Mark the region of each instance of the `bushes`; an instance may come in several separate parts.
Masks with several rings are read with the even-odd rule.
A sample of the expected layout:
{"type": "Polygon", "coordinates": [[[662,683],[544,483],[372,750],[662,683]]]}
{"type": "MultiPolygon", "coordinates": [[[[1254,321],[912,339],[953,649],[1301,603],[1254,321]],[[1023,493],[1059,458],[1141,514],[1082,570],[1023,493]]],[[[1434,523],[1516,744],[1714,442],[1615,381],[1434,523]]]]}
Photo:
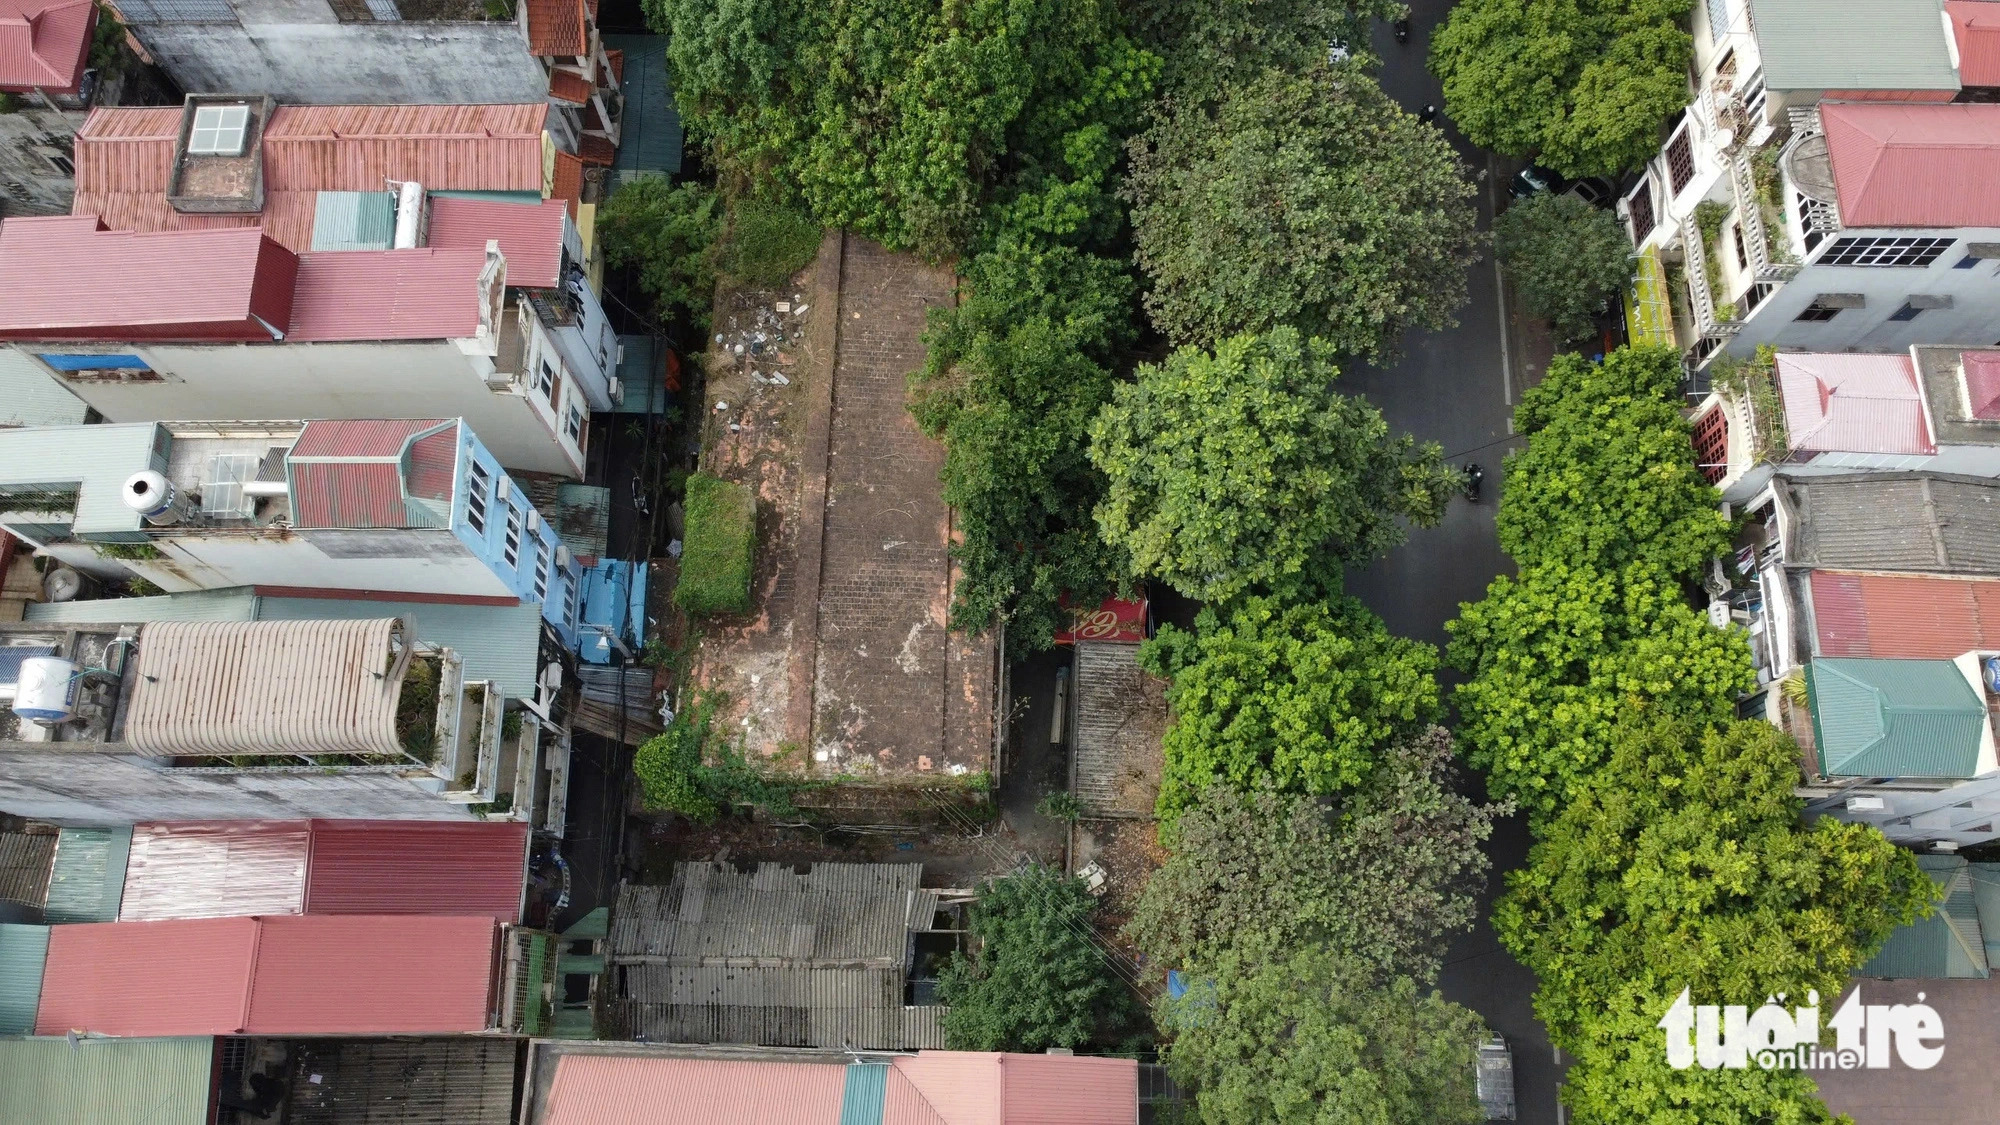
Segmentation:
{"type": "Polygon", "coordinates": [[[751,606],[751,592],[756,536],[756,508],[754,494],[745,486],[724,481],[704,473],[696,473],[687,480],[685,507],[685,534],[679,577],[674,596],[676,604],[691,615],[747,612],[751,606]]]}
{"type": "Polygon", "coordinates": [[[715,248],[717,273],[728,283],[771,289],[785,287],[796,273],[814,261],[821,241],[822,229],[811,217],[796,208],[752,198],[737,200],[730,208],[726,229],[715,248]]]}
{"type": "Polygon", "coordinates": [[[1613,212],[1600,209],[1571,194],[1542,193],[1512,205],[1494,221],[1495,252],[1507,264],[1531,314],[1548,320],[1558,341],[1580,340],[1592,335],[1612,296],[1632,279],[1632,245],[1613,212]]]}
{"type": "Polygon", "coordinates": [[[597,228],[609,264],[636,267],[640,286],[653,298],[659,318],[667,321],[686,314],[705,327],[716,281],[711,250],[724,225],[721,201],[714,191],[703,185],[688,182],[672,186],[665,178],[648,177],[631,180],[614,191],[598,211],[597,228]]]}

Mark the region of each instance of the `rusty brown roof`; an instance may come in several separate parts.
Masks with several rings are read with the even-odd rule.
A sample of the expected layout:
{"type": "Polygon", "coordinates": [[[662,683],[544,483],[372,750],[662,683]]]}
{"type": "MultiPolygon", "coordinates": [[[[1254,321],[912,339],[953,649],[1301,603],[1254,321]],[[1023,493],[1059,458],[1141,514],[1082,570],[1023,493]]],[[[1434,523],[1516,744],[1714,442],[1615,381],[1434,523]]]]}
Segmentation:
{"type": "Polygon", "coordinates": [[[532,54],[543,57],[581,57],[589,50],[585,6],[582,0],[527,0],[526,7],[528,44],[532,54]]]}

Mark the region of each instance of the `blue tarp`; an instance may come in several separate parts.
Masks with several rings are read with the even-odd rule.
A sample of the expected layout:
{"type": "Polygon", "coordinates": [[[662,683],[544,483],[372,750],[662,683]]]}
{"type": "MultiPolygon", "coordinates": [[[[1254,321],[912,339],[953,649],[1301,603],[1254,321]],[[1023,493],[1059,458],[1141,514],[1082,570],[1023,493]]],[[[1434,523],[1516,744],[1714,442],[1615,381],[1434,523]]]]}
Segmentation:
{"type": "Polygon", "coordinates": [[[588,663],[609,664],[618,650],[609,635],[615,633],[635,657],[643,646],[645,638],[646,564],[616,560],[600,560],[596,565],[584,571],[579,619],[580,657],[588,663]]]}

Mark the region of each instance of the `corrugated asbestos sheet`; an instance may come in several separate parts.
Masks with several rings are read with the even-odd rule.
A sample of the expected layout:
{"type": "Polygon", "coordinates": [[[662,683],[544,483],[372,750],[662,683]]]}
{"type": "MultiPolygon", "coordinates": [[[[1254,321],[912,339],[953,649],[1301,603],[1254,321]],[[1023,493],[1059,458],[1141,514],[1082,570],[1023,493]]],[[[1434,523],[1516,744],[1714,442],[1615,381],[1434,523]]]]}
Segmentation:
{"type": "Polygon", "coordinates": [[[304,905],[309,836],[307,823],[298,821],[157,822],[135,826],[118,920],[125,921],[301,913],[304,905]]]}
{"type": "Polygon", "coordinates": [[[1082,641],[1075,645],[1076,726],[1074,736],[1072,791],[1091,816],[1151,818],[1157,798],[1163,764],[1162,737],[1169,720],[1164,681],[1142,671],[1137,663],[1138,644],[1082,641]]]}
{"type": "Polygon", "coordinates": [[[109,922],[117,919],[133,830],[127,826],[100,828],[62,828],[51,870],[45,915],[49,923],[109,922]]]}
{"type": "Polygon", "coordinates": [[[133,473],[155,465],[153,454],[158,427],[151,423],[139,423],[0,430],[0,485],[59,484],[78,485],[73,534],[135,532],[143,526],[140,516],[122,502],[122,484],[133,473]]]}
{"type": "Polygon", "coordinates": [[[519,1039],[451,1038],[380,1040],[307,1040],[294,1045],[290,1101],[284,1116],[289,1125],[506,1125],[513,1119],[520,1051],[519,1039]]]}
{"type": "Polygon", "coordinates": [[[0,924],[0,1036],[31,1034],[34,1029],[49,941],[49,927],[42,925],[0,924]]]}
{"type": "Polygon", "coordinates": [[[41,365],[20,352],[9,349],[0,352],[0,426],[28,427],[81,425],[86,421],[89,408],[41,365]]]}
{"type": "Polygon", "coordinates": [[[663,1041],[895,1049],[913,1046],[905,1017],[904,990],[911,929],[929,926],[931,916],[911,917],[936,899],[919,891],[920,865],[817,864],[802,876],[785,864],[764,864],[749,875],[715,863],[682,863],[668,886],[624,886],[612,917],[610,947],[619,982],[618,999],[606,1006],[612,1033],[663,1041]]]}
{"type": "Polygon", "coordinates": [[[63,1037],[0,1040],[0,1120],[10,1125],[207,1125],[210,1118],[211,1075],[215,1050],[210,1038],[84,1039],[72,1047],[63,1037]]]}
{"type": "Polygon", "coordinates": [[[57,835],[54,831],[38,826],[38,830],[0,832],[0,903],[10,903],[39,916],[45,904],[57,835]]]}
{"type": "Polygon", "coordinates": [[[1790,479],[1784,484],[1797,518],[1787,536],[1787,560],[1790,564],[1854,570],[1979,575],[2000,575],[2000,482],[1920,473],[1790,479]]]}

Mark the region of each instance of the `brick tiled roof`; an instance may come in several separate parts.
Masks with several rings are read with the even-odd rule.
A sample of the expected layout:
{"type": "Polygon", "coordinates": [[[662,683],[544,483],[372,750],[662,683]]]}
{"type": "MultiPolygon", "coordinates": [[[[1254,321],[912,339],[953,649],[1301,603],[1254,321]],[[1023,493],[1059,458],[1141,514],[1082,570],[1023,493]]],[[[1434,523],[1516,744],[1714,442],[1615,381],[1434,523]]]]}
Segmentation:
{"type": "Polygon", "coordinates": [[[581,105],[589,101],[592,91],[591,83],[579,72],[571,68],[559,67],[551,71],[549,93],[551,98],[575,105],[581,105]]]}
{"type": "Polygon", "coordinates": [[[584,134],[581,138],[579,146],[579,158],[586,164],[609,166],[613,164],[616,156],[616,146],[609,138],[599,134],[584,134]]]}
{"type": "Polygon", "coordinates": [[[527,32],[529,48],[532,54],[543,57],[576,57],[584,55],[588,49],[585,6],[582,0],[526,0],[527,32]]]}
{"type": "Polygon", "coordinates": [[[552,187],[549,192],[549,198],[565,200],[569,206],[569,213],[573,221],[577,217],[581,200],[584,164],[581,159],[574,155],[558,151],[555,155],[552,187]]]}

